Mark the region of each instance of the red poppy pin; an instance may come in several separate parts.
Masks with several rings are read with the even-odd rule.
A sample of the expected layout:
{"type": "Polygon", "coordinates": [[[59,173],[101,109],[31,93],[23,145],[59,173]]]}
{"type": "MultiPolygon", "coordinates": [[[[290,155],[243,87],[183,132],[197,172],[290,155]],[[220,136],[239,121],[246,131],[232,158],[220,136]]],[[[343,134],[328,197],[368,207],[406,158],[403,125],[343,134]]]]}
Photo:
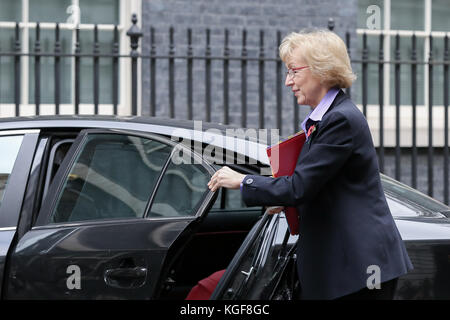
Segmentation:
{"type": "Polygon", "coordinates": [[[307,134],[308,138],[309,138],[312,133],[316,130],[316,125],[311,125],[309,129],[308,130],[307,134]]]}

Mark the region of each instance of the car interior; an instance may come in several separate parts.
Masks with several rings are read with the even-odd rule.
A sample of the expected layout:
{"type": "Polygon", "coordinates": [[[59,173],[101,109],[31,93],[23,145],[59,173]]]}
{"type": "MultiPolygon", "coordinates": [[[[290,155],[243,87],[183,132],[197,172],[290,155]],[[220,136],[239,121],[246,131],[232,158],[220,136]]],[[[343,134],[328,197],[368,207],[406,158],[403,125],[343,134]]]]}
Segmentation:
{"type": "MultiPolygon", "coordinates": [[[[226,268],[239,248],[252,227],[264,213],[264,207],[248,207],[243,203],[239,190],[233,190],[221,189],[208,211],[200,220],[193,224],[192,231],[186,236],[181,236],[169,251],[163,268],[164,272],[154,298],[161,299],[184,299],[197,282],[215,272],[226,268]]],[[[96,205],[94,200],[84,199],[80,196],[86,188],[97,188],[91,184],[82,186],[76,178],[79,172],[71,171],[65,188],[70,192],[64,192],[61,198],[78,198],[76,207],[69,208],[65,207],[57,208],[54,222],[74,220],[90,220],[86,215],[89,212],[98,212],[98,216],[91,218],[95,219],[102,218],[99,212],[91,208],[96,205]],[[70,211],[77,216],[70,218],[63,215],[70,211]]],[[[46,152],[45,180],[41,200],[45,197],[49,186],[71,145],[78,134],[75,130],[72,134],[53,132],[44,133],[49,137],[50,142],[46,152]]],[[[257,174],[259,169],[258,165],[242,164],[243,165],[228,165],[241,173],[257,174]]],[[[102,154],[95,154],[99,157],[103,157],[104,161],[114,163],[115,159],[107,158],[109,150],[105,149],[102,154]]],[[[101,200],[110,203],[111,207],[119,206],[106,196],[101,200]]],[[[94,155],[90,149],[91,154],[80,154],[80,163],[88,163],[81,158],[94,155]]],[[[158,209],[154,205],[149,212],[158,216],[158,209]]],[[[141,187],[151,188],[150,184],[141,187]]],[[[179,211],[184,209],[180,207],[175,209],[179,211]]],[[[132,180],[127,187],[132,187],[132,180]]],[[[221,166],[214,165],[217,170],[221,166]]],[[[68,201],[61,203],[76,203],[68,201]]],[[[153,202],[158,203],[157,197],[153,202]]],[[[135,212],[130,211],[135,217],[135,212]]],[[[128,157],[134,157],[133,153],[128,157]]],[[[97,167],[97,171],[102,169],[97,167]]]]}
{"type": "Polygon", "coordinates": [[[182,250],[178,251],[182,253],[172,262],[166,283],[162,287],[160,299],[184,299],[192,288],[201,280],[209,276],[215,272],[226,268],[238,250],[250,230],[264,212],[261,207],[249,208],[242,207],[240,208],[226,207],[233,201],[240,201],[240,194],[236,198],[236,194],[240,190],[226,190],[222,189],[219,194],[214,204],[203,221],[201,221],[197,230],[192,236],[182,250]]]}

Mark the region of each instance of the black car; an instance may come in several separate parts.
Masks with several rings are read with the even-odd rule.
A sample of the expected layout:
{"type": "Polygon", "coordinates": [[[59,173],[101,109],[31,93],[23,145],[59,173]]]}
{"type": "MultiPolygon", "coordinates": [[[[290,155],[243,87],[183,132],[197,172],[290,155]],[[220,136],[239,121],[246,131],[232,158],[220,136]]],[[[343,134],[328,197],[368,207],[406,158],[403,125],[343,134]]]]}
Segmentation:
{"type": "MultiPolygon", "coordinates": [[[[203,122],[200,130],[193,121],[139,117],[122,118],[103,116],[52,116],[0,119],[0,252],[1,298],[6,299],[184,299],[196,283],[216,271],[226,269],[211,299],[294,299],[298,281],[295,271],[295,246],[302,236],[291,236],[283,214],[267,215],[264,207],[247,207],[242,201],[239,190],[222,189],[214,193],[209,191],[207,184],[212,174],[225,163],[242,173],[271,175],[265,150],[267,145],[251,137],[228,135],[236,128],[203,122]]],[[[450,208],[386,176],[381,176],[388,202],[415,269],[399,280],[395,299],[450,299],[450,208]]]]}

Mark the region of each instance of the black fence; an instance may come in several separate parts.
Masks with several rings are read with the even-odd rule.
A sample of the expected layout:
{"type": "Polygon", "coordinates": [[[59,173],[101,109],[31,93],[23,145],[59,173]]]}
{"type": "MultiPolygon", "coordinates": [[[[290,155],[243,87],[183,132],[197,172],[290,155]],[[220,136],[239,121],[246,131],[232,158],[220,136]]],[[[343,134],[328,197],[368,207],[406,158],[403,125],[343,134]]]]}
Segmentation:
{"type": "Polygon", "coordinates": [[[75,114],[79,114],[80,96],[80,59],[87,58],[93,59],[94,63],[94,73],[93,71],[94,83],[93,90],[94,96],[95,114],[98,114],[99,80],[99,58],[111,58],[113,61],[113,80],[115,84],[113,88],[113,96],[114,114],[117,114],[117,108],[118,100],[117,96],[118,88],[118,60],[121,56],[118,53],[119,45],[117,27],[114,29],[115,40],[111,54],[99,54],[98,49],[98,31],[96,25],[94,30],[95,48],[93,53],[82,53],[80,49],[79,36],[79,29],[76,30],[76,39],[74,53],[68,54],[61,53],[60,34],[59,24],[56,24],[55,31],[55,43],[53,52],[42,52],[40,40],[40,26],[38,22],[35,29],[35,40],[33,52],[23,53],[21,47],[20,32],[19,23],[16,23],[15,32],[15,43],[13,52],[4,51],[0,51],[0,57],[13,57],[14,61],[14,78],[10,80],[14,81],[14,94],[15,116],[20,116],[21,90],[21,57],[28,56],[34,60],[34,78],[35,92],[34,96],[35,106],[35,114],[41,115],[41,57],[53,57],[54,61],[54,94],[55,114],[60,114],[60,98],[61,90],[60,86],[61,80],[61,59],[69,58],[74,59],[75,73],[75,91],[74,100],[75,114]]]}
{"type": "Polygon", "coordinates": [[[444,162],[444,199],[445,203],[449,203],[448,168],[448,157],[449,153],[448,148],[449,129],[448,122],[448,92],[449,84],[448,80],[449,62],[449,57],[448,38],[447,33],[443,39],[444,43],[444,60],[438,61],[433,59],[433,37],[429,35],[429,54],[428,61],[418,61],[417,56],[417,37],[413,34],[410,39],[411,43],[411,56],[406,59],[402,59],[400,55],[400,34],[395,35],[395,56],[393,61],[384,61],[384,51],[383,49],[384,37],[383,33],[379,35],[379,56],[377,60],[369,60],[368,56],[367,41],[367,35],[363,33],[363,47],[361,59],[352,59],[352,63],[361,63],[362,67],[362,98],[363,114],[367,114],[368,78],[367,72],[369,64],[374,64],[378,65],[378,90],[380,129],[379,133],[380,143],[378,148],[380,169],[384,171],[384,101],[384,81],[383,70],[385,64],[390,64],[394,66],[395,70],[395,78],[394,82],[396,115],[395,134],[396,141],[395,146],[395,178],[400,181],[401,163],[400,130],[400,109],[401,103],[400,86],[400,77],[402,66],[411,69],[411,84],[412,132],[411,158],[412,184],[413,188],[417,186],[417,95],[418,88],[417,81],[417,67],[424,64],[428,69],[428,148],[428,194],[433,196],[433,170],[434,158],[433,135],[433,72],[443,72],[444,135],[444,144],[443,148],[444,162]]]}
{"type": "MultiPolygon", "coordinates": [[[[80,59],[93,59],[93,94],[94,114],[99,114],[99,69],[100,59],[112,59],[112,97],[113,113],[118,115],[119,69],[119,59],[128,59],[131,64],[131,91],[130,102],[132,115],[138,114],[138,60],[148,61],[149,87],[148,113],[152,116],[157,115],[157,95],[167,95],[169,117],[176,118],[175,89],[175,61],[184,61],[186,69],[186,84],[187,104],[180,107],[186,108],[186,119],[193,119],[194,110],[193,97],[196,87],[193,78],[194,61],[201,61],[204,67],[204,108],[206,121],[211,121],[212,104],[211,75],[213,61],[220,61],[222,65],[222,93],[223,105],[221,120],[224,124],[230,124],[230,62],[240,63],[240,121],[239,125],[246,128],[248,124],[247,113],[248,64],[252,62],[258,64],[258,128],[265,128],[265,76],[268,63],[273,67],[276,107],[274,113],[276,127],[281,131],[283,126],[282,101],[282,90],[284,75],[282,62],[276,54],[277,48],[281,41],[281,31],[276,32],[276,45],[268,55],[264,45],[265,33],[262,29],[259,33],[259,48],[256,55],[249,55],[247,48],[247,31],[242,29],[241,40],[241,49],[238,55],[231,53],[229,30],[223,30],[223,54],[213,55],[210,42],[211,32],[206,28],[204,35],[205,42],[204,54],[194,54],[192,43],[193,33],[191,29],[186,30],[186,50],[181,54],[175,52],[174,29],[170,28],[168,35],[169,39],[166,54],[156,54],[155,28],[149,28],[150,49],[148,53],[139,53],[139,39],[144,35],[136,24],[138,19],[133,14],[132,27],[126,32],[130,39],[131,50],[129,55],[119,55],[119,38],[117,26],[113,30],[114,37],[111,53],[100,53],[99,49],[97,25],[93,30],[94,48],[92,52],[82,52],[80,47],[79,30],[76,31],[75,48],[73,53],[65,54],[61,53],[59,24],[55,29],[55,42],[53,52],[42,52],[40,42],[40,26],[36,24],[34,50],[28,53],[21,52],[19,24],[15,26],[15,44],[12,52],[0,51],[0,58],[7,56],[14,58],[14,89],[15,115],[20,117],[21,75],[21,57],[28,56],[34,60],[35,108],[36,114],[40,115],[40,97],[41,85],[40,58],[51,56],[54,60],[54,95],[55,113],[60,114],[60,99],[61,59],[74,59],[74,113],[79,114],[80,96],[80,59]],[[157,61],[167,60],[167,92],[157,92],[157,61]]],[[[402,166],[402,147],[400,143],[400,74],[405,68],[409,68],[411,73],[410,86],[412,114],[412,144],[407,148],[411,155],[411,185],[417,188],[417,161],[418,157],[417,134],[417,68],[422,65],[428,69],[428,113],[429,119],[428,130],[427,167],[428,195],[433,196],[434,167],[433,122],[433,73],[443,73],[444,143],[442,150],[443,164],[443,202],[449,204],[449,175],[448,124],[449,52],[447,35],[443,38],[444,46],[443,60],[439,61],[433,58],[433,37],[429,37],[430,46],[429,55],[425,61],[418,60],[416,35],[412,35],[410,39],[412,48],[411,55],[405,59],[400,56],[399,43],[399,34],[395,38],[395,55],[393,60],[387,62],[384,57],[384,34],[379,34],[378,59],[369,59],[369,50],[367,44],[367,34],[362,34],[362,53],[360,57],[351,56],[352,64],[361,66],[361,88],[346,89],[347,94],[352,95],[352,90],[361,90],[363,114],[367,115],[369,82],[368,70],[370,65],[378,66],[378,85],[379,143],[378,152],[381,172],[385,172],[384,113],[385,109],[384,92],[384,65],[389,64],[395,68],[395,80],[394,78],[396,115],[395,136],[395,178],[400,181],[402,166]]],[[[293,108],[293,131],[299,131],[299,117],[298,108],[293,108]]],[[[350,54],[351,33],[346,31],[345,40],[350,54]]],[[[330,18],[328,25],[329,30],[334,30],[334,21],[330,18]]]]}

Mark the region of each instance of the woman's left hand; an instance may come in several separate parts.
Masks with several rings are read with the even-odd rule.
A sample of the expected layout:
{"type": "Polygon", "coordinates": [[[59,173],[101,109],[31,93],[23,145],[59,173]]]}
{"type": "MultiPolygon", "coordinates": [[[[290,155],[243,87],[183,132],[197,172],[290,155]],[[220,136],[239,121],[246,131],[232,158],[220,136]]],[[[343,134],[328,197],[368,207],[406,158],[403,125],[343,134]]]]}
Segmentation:
{"type": "Polygon", "coordinates": [[[207,185],[211,191],[215,192],[218,188],[223,187],[231,189],[236,189],[240,188],[240,184],[246,175],[237,172],[233,170],[226,166],[224,166],[213,175],[207,185]]]}

